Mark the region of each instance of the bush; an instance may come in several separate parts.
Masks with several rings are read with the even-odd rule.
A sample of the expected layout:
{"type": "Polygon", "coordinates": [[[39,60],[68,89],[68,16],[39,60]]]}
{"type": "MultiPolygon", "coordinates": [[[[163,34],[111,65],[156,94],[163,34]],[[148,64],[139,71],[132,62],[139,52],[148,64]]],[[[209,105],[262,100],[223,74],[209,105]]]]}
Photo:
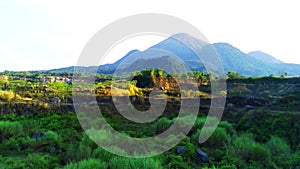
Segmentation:
{"type": "Polygon", "coordinates": [[[277,166],[280,168],[289,168],[290,166],[289,160],[290,156],[290,148],[286,141],[276,136],[272,136],[270,140],[266,143],[266,146],[271,153],[272,155],[272,160],[276,166],[277,166]]]}
{"type": "Polygon", "coordinates": [[[207,127],[205,128],[201,129],[203,130],[198,129],[194,135],[192,136],[192,140],[196,143],[198,143],[199,137],[202,131],[203,133],[203,135],[207,135],[211,133],[213,133],[208,140],[202,145],[213,148],[222,147],[230,143],[231,138],[230,137],[227,133],[225,129],[220,127],[217,127],[214,132],[212,127],[207,127]]]}
{"type": "Polygon", "coordinates": [[[237,125],[237,130],[244,131],[252,133],[256,136],[254,140],[261,142],[266,142],[270,140],[272,135],[275,135],[286,140],[291,147],[291,148],[295,148],[300,142],[299,136],[300,134],[300,122],[299,124],[300,117],[299,115],[287,112],[279,112],[275,113],[269,110],[265,109],[259,109],[257,110],[250,111],[242,117],[239,121],[237,125]]]}
{"type": "Polygon", "coordinates": [[[2,152],[2,154],[5,154],[5,152],[10,154],[13,151],[19,151],[21,150],[21,146],[19,142],[19,140],[16,140],[18,139],[11,137],[13,138],[11,138],[7,140],[3,143],[0,145],[0,149],[2,152]]]}
{"type": "Polygon", "coordinates": [[[280,156],[278,155],[286,156],[290,155],[290,148],[288,144],[287,145],[286,141],[276,136],[272,136],[270,140],[266,143],[267,148],[268,148],[272,155],[273,156],[280,156]]]}
{"type": "Polygon", "coordinates": [[[195,151],[196,147],[190,142],[190,138],[186,136],[175,148],[174,146],[175,150],[174,152],[176,155],[177,151],[176,153],[177,146],[184,146],[185,148],[185,150],[183,154],[180,155],[183,157],[184,161],[189,163],[193,161],[194,161],[197,156],[196,157],[195,151]]]}
{"type": "Polygon", "coordinates": [[[84,133],[82,138],[79,144],[79,145],[78,149],[76,153],[77,157],[77,160],[87,159],[91,157],[92,155],[92,150],[95,149],[96,149],[97,145],[84,133]]]}
{"type": "Polygon", "coordinates": [[[11,91],[0,91],[0,100],[3,100],[7,102],[11,102],[15,97],[15,93],[11,91]]]}
{"type": "Polygon", "coordinates": [[[197,129],[199,129],[203,127],[206,120],[206,118],[197,118],[195,122],[193,127],[197,129]]]}
{"type": "Polygon", "coordinates": [[[239,157],[239,158],[244,161],[242,163],[248,162],[251,161],[257,162],[263,165],[268,166],[270,165],[271,161],[271,154],[269,150],[266,147],[259,143],[256,143],[253,139],[253,135],[248,134],[244,134],[239,137],[236,138],[233,142],[233,149],[231,150],[233,154],[231,155],[239,157]]]}
{"type": "Polygon", "coordinates": [[[171,120],[175,123],[175,121],[178,125],[177,127],[176,125],[176,130],[179,132],[181,132],[185,130],[186,128],[191,127],[192,127],[192,125],[196,119],[198,117],[194,117],[193,115],[182,115],[184,116],[177,117],[171,120]]]}
{"type": "Polygon", "coordinates": [[[219,121],[216,117],[206,116],[208,117],[203,117],[197,118],[194,124],[193,129],[192,131],[196,132],[198,128],[199,129],[203,128],[204,124],[206,123],[208,127],[210,127],[215,126],[218,122],[218,126],[223,128],[226,129],[226,132],[231,135],[235,134],[235,130],[232,125],[232,124],[226,121],[217,122],[219,121]]]}
{"type": "Polygon", "coordinates": [[[197,118],[197,120],[195,122],[194,127],[198,128],[198,129],[203,127],[206,122],[207,124],[207,126],[213,126],[218,123],[218,119],[216,117],[212,117],[208,116],[205,118],[197,118]]]}
{"type": "Polygon", "coordinates": [[[59,136],[56,132],[50,131],[48,131],[45,133],[47,140],[56,141],[60,140],[59,139],[59,136]]]}
{"type": "Polygon", "coordinates": [[[92,153],[92,157],[98,159],[102,159],[100,160],[106,161],[108,162],[109,160],[115,156],[115,155],[106,150],[99,146],[99,147],[95,149],[92,153]]]}
{"type": "Polygon", "coordinates": [[[27,135],[25,136],[30,136],[31,138],[31,134],[37,131],[39,131],[39,122],[36,120],[25,119],[27,118],[23,119],[25,120],[20,120],[20,122],[22,126],[23,130],[23,134],[27,135]]]}
{"type": "Polygon", "coordinates": [[[153,168],[157,169],[161,169],[163,168],[161,162],[153,158],[131,158],[119,157],[115,157],[110,161],[110,165],[109,165],[111,169],[117,169],[121,168],[126,169],[153,169],[153,168]]]}
{"type": "Polygon", "coordinates": [[[108,165],[107,164],[107,163],[101,160],[97,159],[86,159],[88,160],[84,160],[77,163],[71,163],[65,166],[64,169],[106,169],[108,165]]]}
{"type": "Polygon", "coordinates": [[[16,157],[12,158],[12,157],[3,158],[2,161],[0,158],[0,169],[23,169],[41,169],[52,168],[56,168],[58,167],[57,162],[58,162],[57,158],[53,157],[49,155],[35,154],[31,155],[28,155],[26,158],[22,157],[16,157]]]}
{"type": "Polygon", "coordinates": [[[156,128],[155,126],[156,130],[156,133],[160,133],[166,130],[171,126],[172,122],[173,121],[167,118],[168,117],[164,117],[159,119],[158,120],[156,123],[156,128]]]}
{"type": "Polygon", "coordinates": [[[221,165],[220,169],[236,169],[238,168],[234,165],[230,164],[227,164],[222,166],[221,165]]]}
{"type": "Polygon", "coordinates": [[[232,124],[226,121],[221,121],[218,126],[224,128],[228,134],[232,136],[236,134],[236,132],[232,124]]]}
{"type": "Polygon", "coordinates": [[[0,143],[7,139],[11,137],[16,137],[22,133],[22,125],[18,122],[2,121],[0,121],[0,143]]]}
{"type": "Polygon", "coordinates": [[[182,156],[172,154],[168,156],[168,161],[167,168],[171,168],[171,169],[175,168],[178,169],[176,168],[181,169],[188,169],[192,168],[188,166],[182,156]]]}
{"type": "Polygon", "coordinates": [[[57,164],[58,160],[56,158],[49,155],[42,155],[34,154],[32,155],[28,155],[27,159],[26,160],[26,168],[38,169],[45,168],[53,168],[57,167],[57,164]]]}
{"type": "Polygon", "coordinates": [[[0,157],[0,169],[8,169],[21,168],[19,169],[23,168],[21,169],[25,168],[25,166],[24,161],[23,161],[19,158],[6,157],[2,157],[1,159],[0,157]]]}

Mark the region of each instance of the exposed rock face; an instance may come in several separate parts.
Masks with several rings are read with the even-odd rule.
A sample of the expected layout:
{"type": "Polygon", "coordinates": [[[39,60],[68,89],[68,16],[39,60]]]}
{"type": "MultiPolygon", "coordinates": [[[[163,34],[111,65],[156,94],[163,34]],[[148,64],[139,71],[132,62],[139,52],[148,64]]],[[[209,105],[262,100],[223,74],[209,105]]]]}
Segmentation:
{"type": "Polygon", "coordinates": [[[172,78],[156,78],[155,83],[154,85],[159,88],[163,89],[164,90],[178,90],[179,88],[179,87],[176,81],[172,78]]]}

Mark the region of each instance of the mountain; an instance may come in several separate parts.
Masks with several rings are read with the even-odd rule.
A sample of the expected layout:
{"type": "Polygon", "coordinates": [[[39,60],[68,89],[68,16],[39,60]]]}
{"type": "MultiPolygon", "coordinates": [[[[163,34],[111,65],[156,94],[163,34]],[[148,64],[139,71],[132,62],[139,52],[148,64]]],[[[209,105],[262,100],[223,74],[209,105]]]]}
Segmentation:
{"type": "MultiPolygon", "coordinates": [[[[158,57],[146,59],[139,59],[135,61],[132,65],[127,67],[128,68],[121,69],[122,72],[129,72],[130,75],[132,73],[130,72],[139,71],[145,69],[158,68],[162,69],[167,72],[170,73],[182,73],[186,68],[185,64],[182,62],[174,60],[172,57],[168,56],[164,56],[162,57],[158,57]]],[[[122,74],[121,72],[120,74],[122,74]]]]}
{"type": "Polygon", "coordinates": [[[270,55],[258,50],[259,51],[253,51],[248,53],[248,55],[249,55],[255,58],[264,62],[273,64],[274,63],[276,64],[281,63],[285,63],[281,61],[270,55]]]}
{"type": "MultiPolygon", "coordinates": [[[[208,44],[194,37],[184,33],[178,33],[166,39],[142,52],[137,50],[132,50],[119,60],[112,64],[107,64],[96,67],[86,67],[84,68],[80,67],[75,70],[86,72],[94,72],[97,68],[97,73],[108,74],[112,74],[117,70],[119,73],[139,70],[155,65],[156,68],[163,67],[168,69],[172,72],[177,72],[186,68],[188,68],[192,71],[206,71],[205,67],[207,65],[215,71],[222,67],[223,67],[225,73],[232,71],[238,72],[242,75],[247,76],[262,76],[277,75],[286,73],[290,76],[300,76],[300,65],[296,64],[289,64],[278,60],[272,56],[260,51],[249,52],[248,54],[243,52],[237,48],[227,43],[220,43],[208,44]],[[216,66],[217,64],[213,64],[219,60],[221,66],[216,66]],[[180,62],[173,63],[176,59],[180,62]]],[[[60,71],[72,70],[64,68],[60,71]]]]}
{"type": "Polygon", "coordinates": [[[128,65],[134,63],[137,59],[138,61],[138,58],[134,59],[131,58],[130,60],[127,60],[131,55],[136,54],[142,52],[140,51],[135,49],[130,51],[129,51],[126,55],[114,63],[114,65],[120,65],[122,62],[127,61],[127,63],[128,65]]]}
{"type": "Polygon", "coordinates": [[[216,44],[212,44],[212,45],[218,54],[219,57],[223,65],[224,71],[226,72],[231,71],[238,72],[243,75],[248,76],[267,76],[271,74],[277,73],[275,69],[274,69],[267,63],[257,59],[241,51],[237,48],[227,43],[214,43],[216,44]]]}

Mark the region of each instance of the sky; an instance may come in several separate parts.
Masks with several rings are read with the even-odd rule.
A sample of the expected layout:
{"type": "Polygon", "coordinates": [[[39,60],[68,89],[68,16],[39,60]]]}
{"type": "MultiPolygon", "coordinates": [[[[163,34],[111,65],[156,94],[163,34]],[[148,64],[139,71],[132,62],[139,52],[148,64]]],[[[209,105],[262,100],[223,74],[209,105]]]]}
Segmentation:
{"type": "MultiPolygon", "coordinates": [[[[33,70],[45,70],[76,65],[79,56],[82,50],[90,38],[98,31],[107,25],[117,20],[127,16],[144,13],[159,13],[175,16],[188,22],[198,28],[211,43],[222,42],[230,43],[232,45],[247,53],[251,51],[259,50],[272,55],[280,60],[289,63],[295,63],[300,64],[300,48],[299,44],[300,34],[300,12],[297,0],[242,0],[191,0],[187,1],[173,0],[153,0],[149,1],[131,0],[122,1],[112,0],[103,2],[99,1],[67,1],[49,0],[42,1],[26,0],[22,1],[10,0],[2,0],[0,3],[0,72],[6,70],[14,71],[33,70]]],[[[105,59],[101,64],[113,62],[125,55],[129,50],[136,49],[143,50],[157,43],[165,38],[155,35],[151,36],[142,36],[129,39],[121,43],[110,51],[105,59]]]]}

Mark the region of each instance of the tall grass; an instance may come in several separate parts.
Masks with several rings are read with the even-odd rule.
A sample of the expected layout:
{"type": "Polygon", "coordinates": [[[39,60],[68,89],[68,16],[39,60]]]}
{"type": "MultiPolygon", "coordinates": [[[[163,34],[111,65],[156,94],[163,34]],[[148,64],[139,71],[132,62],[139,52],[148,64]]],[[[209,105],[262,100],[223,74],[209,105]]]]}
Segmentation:
{"type": "Polygon", "coordinates": [[[272,136],[271,138],[266,144],[267,149],[269,150],[272,156],[272,161],[274,165],[278,168],[289,168],[291,165],[291,152],[290,147],[286,142],[286,141],[276,136],[272,136]]]}
{"type": "Polygon", "coordinates": [[[163,168],[161,163],[159,160],[152,158],[130,158],[118,157],[114,157],[110,162],[110,169],[121,169],[119,168],[126,169],[161,169],[163,168]]]}
{"type": "Polygon", "coordinates": [[[252,161],[257,162],[263,165],[268,166],[270,165],[271,159],[271,154],[270,152],[263,144],[255,142],[253,138],[253,135],[249,134],[244,134],[234,139],[232,145],[232,149],[230,150],[233,155],[240,158],[242,161],[247,162],[252,161]]]}
{"type": "Polygon", "coordinates": [[[18,122],[2,121],[0,121],[0,143],[5,140],[11,137],[16,137],[20,134],[22,133],[22,125],[18,122]]]}
{"type": "Polygon", "coordinates": [[[168,129],[171,125],[173,123],[172,120],[171,120],[166,117],[162,117],[164,118],[160,118],[155,125],[155,127],[156,133],[160,133],[168,129]]]}
{"type": "Polygon", "coordinates": [[[94,159],[90,158],[90,159],[83,160],[77,163],[70,163],[63,168],[65,169],[107,169],[108,167],[107,163],[103,161],[98,159],[94,159]]]}
{"type": "Polygon", "coordinates": [[[194,135],[192,135],[192,139],[194,143],[198,143],[199,135],[200,137],[201,132],[203,132],[203,135],[207,135],[211,133],[213,133],[209,139],[202,145],[204,145],[208,147],[215,148],[219,148],[225,146],[229,144],[231,140],[230,136],[229,136],[224,128],[218,127],[214,130],[214,128],[210,127],[205,127],[207,128],[198,129],[194,135]]]}

